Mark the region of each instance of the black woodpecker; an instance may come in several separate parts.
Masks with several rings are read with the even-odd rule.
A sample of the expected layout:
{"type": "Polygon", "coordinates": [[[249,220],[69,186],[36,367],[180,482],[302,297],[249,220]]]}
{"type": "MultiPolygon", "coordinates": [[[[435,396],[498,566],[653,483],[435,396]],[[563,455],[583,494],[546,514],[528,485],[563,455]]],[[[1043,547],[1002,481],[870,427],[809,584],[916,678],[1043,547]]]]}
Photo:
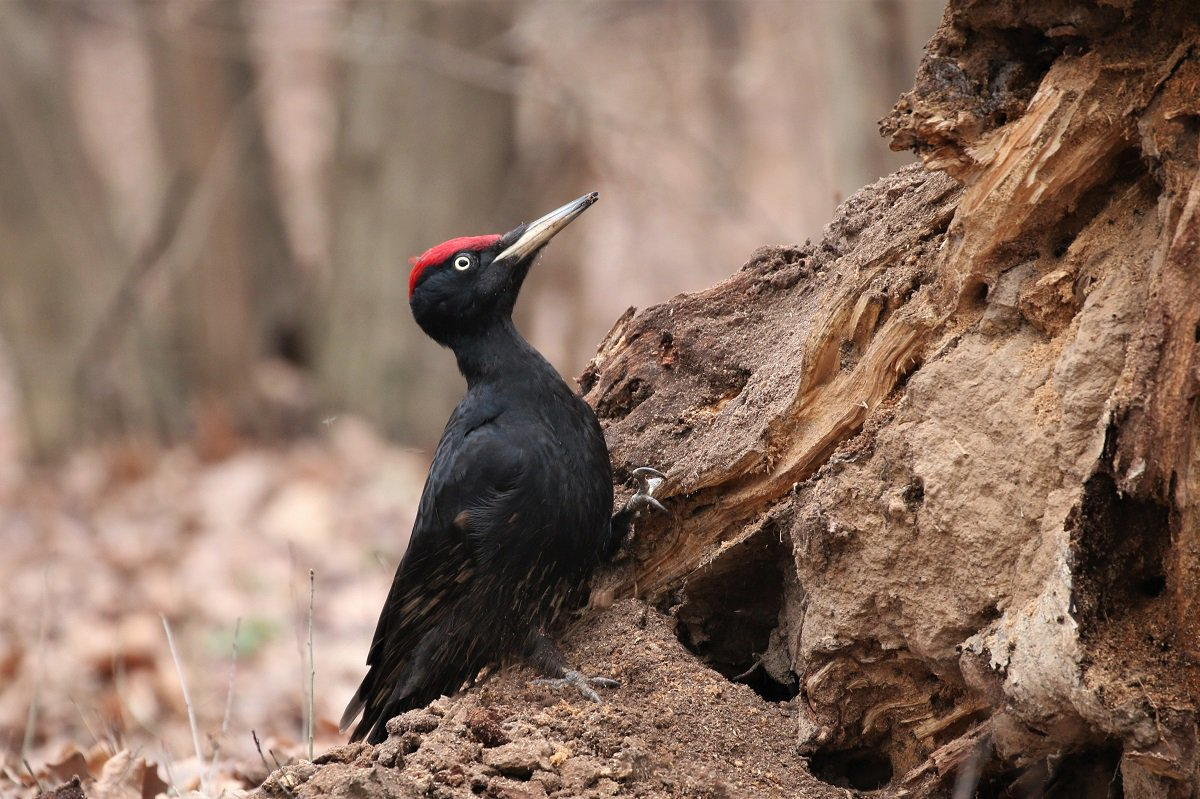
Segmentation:
{"type": "Polygon", "coordinates": [[[511,316],[520,288],[535,258],[550,239],[598,199],[593,192],[507,234],[456,238],[434,247],[413,260],[409,289],[411,311],[424,333],[453,351],[468,388],[443,430],[422,494],[411,538],[380,615],[367,660],[369,670],[341,719],[343,731],[362,713],[350,740],[384,741],[388,719],[459,689],[485,666],[513,657],[524,659],[549,677],[541,683],[573,687],[592,700],[600,701],[593,687],[617,687],[613,679],[589,678],[570,668],[546,633],[558,616],[572,609],[591,572],[615,553],[635,517],[646,507],[663,508],[652,495],[664,476],[647,466],[635,471],[641,487],[615,516],[610,461],[603,434],[594,412],[515,328],[511,316]]]}

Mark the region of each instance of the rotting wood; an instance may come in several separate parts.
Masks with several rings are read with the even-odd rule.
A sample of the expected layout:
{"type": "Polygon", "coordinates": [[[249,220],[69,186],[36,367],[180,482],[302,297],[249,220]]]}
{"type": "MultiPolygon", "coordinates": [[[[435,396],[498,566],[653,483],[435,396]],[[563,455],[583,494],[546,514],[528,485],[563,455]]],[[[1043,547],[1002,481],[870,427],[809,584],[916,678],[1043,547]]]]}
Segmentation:
{"type": "Polygon", "coordinates": [[[1065,0],[1043,4],[954,0],[911,92],[883,124],[895,145],[915,148],[930,169],[946,170],[962,187],[919,169],[901,172],[850,198],[817,244],[761,250],[729,281],[619,320],[581,381],[604,421],[619,473],[646,462],[670,472],[664,495],[673,518],[644,520],[611,589],[668,604],[684,602],[702,574],[742,574],[720,565],[758,535],[778,535],[794,547],[798,589],[783,603],[779,636],[808,703],[800,734],[802,752],[864,746],[885,753],[899,776],[924,768],[908,788],[915,797],[937,793],[954,770],[948,760],[970,751],[960,725],[980,718],[997,746],[984,768],[994,779],[1052,779],[1013,765],[1101,747],[1070,766],[1086,770],[1118,759],[1128,796],[1184,796],[1200,788],[1200,756],[1196,744],[1200,671],[1200,239],[1200,9],[1179,0],[1143,4],[1065,0]],[[1135,535],[1169,537],[1121,544],[1105,556],[1079,537],[1135,535]],[[915,741],[910,720],[933,734],[915,741]]]}

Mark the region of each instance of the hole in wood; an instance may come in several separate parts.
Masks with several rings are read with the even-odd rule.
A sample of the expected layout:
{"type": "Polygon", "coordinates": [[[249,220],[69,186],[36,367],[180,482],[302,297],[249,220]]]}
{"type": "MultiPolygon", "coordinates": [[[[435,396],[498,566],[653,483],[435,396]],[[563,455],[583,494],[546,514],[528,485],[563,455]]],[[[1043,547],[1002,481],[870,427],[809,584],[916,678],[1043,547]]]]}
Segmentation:
{"type": "Polygon", "coordinates": [[[1165,563],[1171,544],[1169,509],[1156,502],[1119,493],[1112,476],[1098,472],[1086,482],[1081,506],[1073,513],[1071,543],[1074,564],[1076,616],[1086,637],[1114,624],[1124,623],[1139,627],[1154,621],[1151,617],[1140,619],[1141,614],[1154,612],[1146,600],[1160,596],[1167,588],[1165,563]]]}
{"type": "Polygon", "coordinates": [[[973,289],[971,293],[972,298],[976,304],[981,305],[987,302],[990,291],[990,287],[987,282],[979,282],[973,289]]]}
{"type": "Polygon", "coordinates": [[[816,753],[810,759],[810,769],[813,775],[824,782],[833,786],[865,791],[876,790],[885,787],[893,778],[893,770],[890,760],[882,753],[866,747],[855,748],[816,753]]]}
{"type": "Polygon", "coordinates": [[[771,647],[784,599],[784,569],[791,567],[790,548],[773,526],[768,526],[747,540],[728,548],[715,560],[689,579],[681,604],[676,611],[676,633],[682,644],[709,666],[730,680],[747,685],[768,701],[787,701],[798,694],[798,684],[782,656],[774,658],[771,647]]]}
{"type": "Polygon", "coordinates": [[[1137,582],[1136,589],[1138,593],[1148,598],[1155,598],[1160,596],[1166,591],[1166,579],[1165,575],[1153,575],[1143,578],[1137,582]]]}
{"type": "Polygon", "coordinates": [[[1036,797],[1049,799],[1124,799],[1122,773],[1119,766],[1121,753],[1119,747],[1103,747],[1069,754],[1056,761],[1041,761],[1023,769],[1005,771],[985,777],[975,789],[964,794],[979,799],[1015,799],[1019,797],[1036,797]]]}
{"type": "Polygon", "coordinates": [[[1074,241],[1077,233],[1073,231],[1060,238],[1054,246],[1052,253],[1055,259],[1062,259],[1067,253],[1071,245],[1074,241]]]}

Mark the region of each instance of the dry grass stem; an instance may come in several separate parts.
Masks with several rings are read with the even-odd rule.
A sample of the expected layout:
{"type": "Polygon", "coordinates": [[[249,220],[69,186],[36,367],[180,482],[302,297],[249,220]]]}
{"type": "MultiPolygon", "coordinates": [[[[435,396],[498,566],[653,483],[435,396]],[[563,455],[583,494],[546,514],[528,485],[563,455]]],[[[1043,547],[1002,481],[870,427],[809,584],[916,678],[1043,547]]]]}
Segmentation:
{"type": "Polygon", "coordinates": [[[200,742],[198,727],[186,680],[174,641],[170,625],[165,616],[160,616],[162,621],[170,651],[175,665],[185,704],[198,766],[200,770],[201,792],[207,795],[208,780],[206,772],[203,767],[204,759],[200,742]]]}
{"type": "Polygon", "coordinates": [[[313,624],[315,589],[315,571],[310,568],[309,573],[310,591],[308,615],[308,645],[309,679],[308,714],[307,722],[308,744],[308,758],[311,762],[314,757],[315,717],[315,667],[313,637],[313,624]]]}
{"type": "Polygon", "coordinates": [[[219,756],[224,738],[227,733],[232,712],[234,690],[239,652],[238,641],[240,632],[241,618],[236,619],[233,638],[231,660],[225,709],[219,734],[215,743],[209,768],[210,779],[215,777],[219,756]]]}

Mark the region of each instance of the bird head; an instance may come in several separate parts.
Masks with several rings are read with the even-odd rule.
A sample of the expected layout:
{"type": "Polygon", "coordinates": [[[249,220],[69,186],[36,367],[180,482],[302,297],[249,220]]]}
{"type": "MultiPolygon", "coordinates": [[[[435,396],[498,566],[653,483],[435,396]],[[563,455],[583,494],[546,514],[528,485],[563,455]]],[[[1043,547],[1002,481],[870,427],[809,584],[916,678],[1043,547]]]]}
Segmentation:
{"type": "Polygon", "coordinates": [[[462,338],[486,333],[492,327],[509,319],[525,276],[540,250],[560,231],[598,199],[598,193],[592,192],[508,233],[455,238],[433,247],[412,260],[409,287],[410,306],[417,322],[426,333],[440,343],[449,345],[462,338]]]}

